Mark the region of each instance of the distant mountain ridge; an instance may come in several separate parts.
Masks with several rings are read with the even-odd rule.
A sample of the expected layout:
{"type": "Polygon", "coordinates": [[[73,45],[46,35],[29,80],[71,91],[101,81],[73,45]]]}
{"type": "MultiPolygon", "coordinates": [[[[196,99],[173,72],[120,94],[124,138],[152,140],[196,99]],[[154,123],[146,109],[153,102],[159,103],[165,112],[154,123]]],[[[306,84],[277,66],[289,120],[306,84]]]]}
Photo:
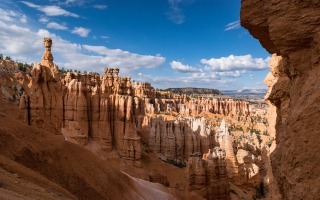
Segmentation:
{"type": "Polygon", "coordinates": [[[187,88],[170,88],[162,90],[164,91],[170,91],[177,94],[185,94],[189,95],[193,94],[202,95],[219,95],[223,94],[217,89],[201,88],[185,87],[187,88]]]}
{"type": "Polygon", "coordinates": [[[263,94],[267,93],[267,89],[241,89],[237,90],[222,90],[221,92],[224,94],[231,94],[229,93],[236,94],[263,94]]]}
{"type": "Polygon", "coordinates": [[[222,90],[223,95],[229,96],[234,98],[249,99],[263,99],[267,92],[267,89],[241,89],[239,90],[222,90]]]}

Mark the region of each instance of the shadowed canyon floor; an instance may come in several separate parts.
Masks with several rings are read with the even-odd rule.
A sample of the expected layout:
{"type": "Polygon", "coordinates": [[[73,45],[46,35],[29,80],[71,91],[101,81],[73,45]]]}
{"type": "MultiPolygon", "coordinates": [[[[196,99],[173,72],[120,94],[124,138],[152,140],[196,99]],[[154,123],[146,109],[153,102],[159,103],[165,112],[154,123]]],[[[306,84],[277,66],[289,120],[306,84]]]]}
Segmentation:
{"type": "Polygon", "coordinates": [[[100,159],[80,146],[68,142],[60,135],[56,135],[27,125],[9,117],[5,111],[1,111],[1,121],[0,136],[1,167],[3,172],[1,176],[1,189],[3,192],[1,198],[7,199],[7,197],[19,199],[23,196],[33,199],[105,199],[183,199],[183,195],[173,191],[157,183],[151,183],[134,178],[121,172],[106,162],[100,159]],[[10,119],[10,124],[6,122],[10,119]]]}

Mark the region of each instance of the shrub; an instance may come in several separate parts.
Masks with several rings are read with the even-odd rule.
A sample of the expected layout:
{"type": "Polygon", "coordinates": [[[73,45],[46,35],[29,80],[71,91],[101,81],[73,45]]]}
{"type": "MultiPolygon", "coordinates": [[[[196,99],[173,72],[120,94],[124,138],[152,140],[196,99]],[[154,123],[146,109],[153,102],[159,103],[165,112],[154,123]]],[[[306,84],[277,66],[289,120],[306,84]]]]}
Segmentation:
{"type": "Polygon", "coordinates": [[[165,162],[173,165],[177,167],[182,168],[186,167],[186,164],[182,162],[177,162],[173,160],[167,159],[166,160],[162,160],[165,162]]]}

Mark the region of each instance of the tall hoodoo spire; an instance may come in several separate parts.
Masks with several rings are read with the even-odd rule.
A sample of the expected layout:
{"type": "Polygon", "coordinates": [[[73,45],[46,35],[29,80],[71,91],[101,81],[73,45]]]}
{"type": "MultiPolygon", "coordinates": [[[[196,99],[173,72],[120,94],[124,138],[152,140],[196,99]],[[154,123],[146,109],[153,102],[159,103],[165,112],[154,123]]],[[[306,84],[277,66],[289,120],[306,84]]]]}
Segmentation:
{"type": "Polygon", "coordinates": [[[51,38],[44,38],[43,41],[43,43],[45,47],[45,51],[42,58],[41,65],[48,66],[46,67],[52,68],[54,64],[53,61],[53,57],[51,52],[52,40],[51,38]]]}

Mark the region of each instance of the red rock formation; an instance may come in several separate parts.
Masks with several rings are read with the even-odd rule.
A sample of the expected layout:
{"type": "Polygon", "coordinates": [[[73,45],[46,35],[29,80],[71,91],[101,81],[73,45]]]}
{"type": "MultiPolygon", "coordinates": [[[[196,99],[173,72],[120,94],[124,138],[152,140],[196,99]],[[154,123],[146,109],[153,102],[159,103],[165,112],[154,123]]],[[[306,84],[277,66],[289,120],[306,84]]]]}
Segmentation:
{"type": "Polygon", "coordinates": [[[236,155],[238,163],[239,175],[240,176],[242,180],[241,181],[242,184],[247,184],[249,183],[254,186],[257,186],[260,182],[259,170],[260,170],[259,166],[254,162],[255,158],[255,157],[251,152],[241,149],[240,148],[237,152],[237,155],[236,155]]]}
{"type": "Polygon", "coordinates": [[[68,86],[68,90],[65,96],[64,104],[65,106],[65,112],[63,134],[75,142],[84,145],[88,143],[90,139],[98,143],[101,149],[109,153],[113,148],[117,149],[121,157],[135,161],[139,161],[141,155],[140,138],[137,134],[135,117],[134,112],[134,104],[133,97],[125,94],[131,94],[131,89],[124,80],[130,82],[129,78],[122,78],[117,75],[118,70],[109,69],[109,75],[107,68],[103,77],[101,77],[97,74],[67,74],[65,81],[68,86]],[[115,82],[116,79],[120,82],[115,82]]]}
{"type": "Polygon", "coordinates": [[[228,175],[228,177],[234,181],[234,182],[238,182],[238,163],[236,157],[234,153],[232,144],[231,139],[228,128],[224,119],[223,119],[221,123],[219,128],[217,129],[216,140],[218,143],[219,147],[223,149],[225,151],[226,155],[225,157],[228,175]]]}
{"type": "Polygon", "coordinates": [[[226,99],[221,99],[203,98],[199,99],[191,98],[184,98],[177,95],[171,99],[162,98],[162,99],[150,97],[146,98],[145,102],[146,112],[152,114],[158,113],[165,112],[171,113],[173,111],[178,113],[184,116],[196,116],[203,112],[207,112],[220,114],[233,117],[241,113],[245,116],[248,116],[250,112],[249,107],[249,103],[245,101],[240,100],[226,99]]]}
{"type": "Polygon", "coordinates": [[[155,183],[159,183],[167,187],[171,186],[169,184],[169,182],[166,176],[162,174],[164,173],[160,172],[162,171],[156,170],[155,169],[149,173],[149,181],[155,183]]]}
{"type": "Polygon", "coordinates": [[[19,106],[21,110],[19,117],[29,124],[57,134],[63,134],[67,140],[78,144],[85,145],[92,141],[97,143],[102,150],[109,153],[113,148],[117,150],[120,156],[126,159],[139,163],[141,155],[141,147],[140,138],[137,134],[134,107],[135,109],[131,88],[130,77],[118,77],[119,69],[105,69],[105,74],[101,77],[97,74],[88,74],[68,73],[64,79],[62,79],[53,61],[53,57],[51,53],[51,47],[52,43],[51,39],[45,38],[44,42],[46,49],[41,64],[36,63],[31,73],[31,79],[30,88],[26,88],[25,94],[21,97],[19,106]]]}
{"type": "Polygon", "coordinates": [[[230,188],[228,180],[226,167],[225,156],[225,151],[218,147],[208,151],[210,152],[204,156],[204,159],[201,159],[201,154],[197,153],[191,154],[188,163],[186,171],[186,178],[187,182],[186,187],[186,192],[195,192],[201,196],[209,200],[215,200],[217,199],[222,200],[226,200],[230,199],[230,188]]]}
{"type": "Polygon", "coordinates": [[[56,134],[60,133],[62,127],[63,111],[63,91],[65,86],[61,83],[60,78],[60,74],[57,69],[53,62],[53,58],[51,54],[51,50],[52,40],[48,38],[44,38],[44,44],[46,48],[41,64],[35,63],[33,68],[31,72],[31,82],[26,90],[27,92],[21,99],[20,103],[20,107],[22,110],[21,116],[27,116],[27,118],[22,119],[30,125],[38,127],[56,134]]]}
{"type": "Polygon", "coordinates": [[[18,64],[15,63],[11,60],[0,60],[0,72],[18,72],[19,68],[18,64]]]}
{"type": "Polygon", "coordinates": [[[206,120],[203,118],[194,118],[190,117],[186,118],[181,118],[177,120],[167,120],[163,118],[155,117],[149,119],[150,121],[149,126],[150,134],[148,143],[151,150],[156,153],[162,155],[166,159],[177,162],[184,162],[188,160],[189,155],[196,152],[205,153],[214,146],[214,131],[206,126],[206,120]]]}
{"type": "MultiPolygon", "coordinates": [[[[62,78],[54,63],[51,48],[52,43],[51,39],[45,38],[44,43],[46,49],[41,64],[36,63],[31,73],[30,84],[25,87],[25,92],[20,101],[20,113],[19,118],[29,124],[57,134],[63,134],[66,140],[82,145],[89,145],[93,144],[106,153],[116,150],[120,156],[138,165],[141,157],[141,136],[144,143],[148,145],[152,151],[160,155],[164,159],[178,163],[185,163],[191,153],[199,152],[203,154],[215,146],[213,126],[209,126],[204,118],[200,118],[196,116],[203,112],[220,113],[231,117],[241,112],[248,116],[249,112],[248,102],[229,99],[190,98],[186,95],[179,95],[168,92],[157,91],[148,83],[131,83],[131,77],[119,77],[119,69],[105,68],[103,76],[96,73],[90,74],[68,73],[62,78]],[[179,113],[185,117],[172,120],[155,117],[145,117],[149,114],[162,113],[179,113]]],[[[228,140],[225,144],[221,144],[227,151],[227,162],[236,163],[234,155],[230,153],[233,149],[228,140]]],[[[228,173],[233,177],[233,171],[228,173]]],[[[229,169],[232,164],[227,164],[229,169]]]]}
{"type": "Polygon", "coordinates": [[[283,199],[314,199],[318,198],[320,191],[319,167],[320,159],[319,153],[320,149],[319,142],[319,135],[320,125],[317,120],[320,116],[319,98],[320,70],[320,55],[319,57],[320,37],[319,33],[320,27],[320,3],[318,0],[310,1],[293,1],[285,0],[281,1],[275,0],[268,1],[252,0],[243,0],[241,11],[241,24],[250,31],[251,34],[259,40],[263,47],[271,53],[281,57],[273,57],[279,63],[271,67],[271,72],[267,80],[273,77],[275,78],[270,85],[270,90],[266,98],[272,106],[276,107],[277,117],[275,127],[277,147],[271,155],[271,164],[273,173],[278,187],[283,199]]]}

